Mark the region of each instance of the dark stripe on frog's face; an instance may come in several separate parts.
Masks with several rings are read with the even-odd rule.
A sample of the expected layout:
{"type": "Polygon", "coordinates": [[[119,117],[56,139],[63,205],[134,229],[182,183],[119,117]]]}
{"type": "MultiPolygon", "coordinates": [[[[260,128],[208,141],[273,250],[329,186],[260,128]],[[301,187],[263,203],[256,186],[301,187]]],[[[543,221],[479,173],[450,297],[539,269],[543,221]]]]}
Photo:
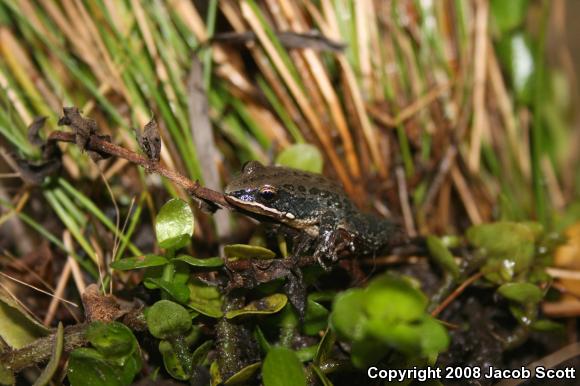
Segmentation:
{"type": "Polygon", "coordinates": [[[335,183],[321,175],[284,167],[265,166],[255,161],[251,161],[244,166],[240,175],[232,180],[225,190],[227,200],[233,205],[244,211],[267,217],[285,224],[294,228],[306,230],[310,234],[317,234],[320,214],[335,205],[327,205],[330,197],[333,204],[347,198],[341,188],[335,183]]]}
{"type": "Polygon", "coordinates": [[[242,198],[243,197],[249,197],[249,195],[244,193],[244,191],[239,191],[237,192],[233,192],[225,196],[226,200],[231,204],[235,206],[253,213],[269,217],[276,219],[280,221],[290,220],[294,220],[295,216],[289,212],[283,212],[271,206],[268,206],[259,202],[255,200],[251,200],[242,198]]]}

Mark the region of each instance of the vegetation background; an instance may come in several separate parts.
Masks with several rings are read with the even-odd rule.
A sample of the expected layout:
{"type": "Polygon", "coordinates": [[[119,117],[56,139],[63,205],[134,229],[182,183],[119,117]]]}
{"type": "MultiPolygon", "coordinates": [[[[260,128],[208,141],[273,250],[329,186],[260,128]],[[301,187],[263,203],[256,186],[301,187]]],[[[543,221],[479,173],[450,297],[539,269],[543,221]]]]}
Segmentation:
{"type": "MultiPolygon", "coordinates": [[[[285,158],[336,179],[363,210],[400,219],[410,236],[461,235],[469,226],[495,221],[537,221],[547,229],[568,236],[568,249],[557,249],[548,270],[565,296],[542,306],[546,316],[567,318],[568,340],[576,341],[580,266],[578,219],[580,215],[580,142],[578,78],[580,64],[577,19],[580,3],[566,0],[453,0],[437,1],[415,0],[267,0],[67,1],[1,0],[0,5],[0,207],[1,285],[47,327],[82,320],[82,312],[59,300],[65,298],[77,302],[89,282],[105,283],[116,293],[135,286],[141,278],[135,274],[120,274],[110,268],[111,261],[159,251],[153,227],[158,210],[172,196],[190,200],[187,193],[167,180],[115,157],[95,163],[76,146],[62,146],[62,172],[32,185],[20,160],[41,161],[42,152],[27,139],[27,128],[37,116],[48,116],[44,134],[55,130],[63,107],[75,106],[98,123],[99,131],[128,149],[138,149],[134,128],[141,128],[154,116],[162,139],[161,164],[220,192],[245,161],[257,159],[266,164],[285,158]],[[14,280],[40,288],[57,296],[46,296],[14,280]]],[[[225,242],[249,240],[251,227],[244,219],[221,210],[210,217],[193,204],[196,225],[188,252],[195,257],[216,256],[225,242]]]]}

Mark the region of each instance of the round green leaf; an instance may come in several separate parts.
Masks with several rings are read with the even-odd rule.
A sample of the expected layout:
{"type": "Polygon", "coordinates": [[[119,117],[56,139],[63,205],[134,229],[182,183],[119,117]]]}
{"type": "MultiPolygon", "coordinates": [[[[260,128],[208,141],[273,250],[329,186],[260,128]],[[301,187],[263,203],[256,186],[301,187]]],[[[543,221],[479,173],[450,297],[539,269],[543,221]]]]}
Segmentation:
{"type": "Polygon", "coordinates": [[[310,144],[294,144],[281,152],[276,159],[276,164],[282,165],[315,173],[321,173],[323,166],[323,158],[318,148],[310,144]]]}
{"type": "Polygon", "coordinates": [[[351,289],[337,295],[334,301],[330,318],[330,325],[339,337],[345,338],[352,341],[361,337],[364,333],[364,324],[368,321],[364,312],[365,304],[365,292],[361,289],[351,289]]]}
{"type": "Polygon", "coordinates": [[[160,339],[167,339],[181,334],[185,334],[192,327],[191,317],[187,310],[182,306],[174,302],[167,300],[160,300],[150,307],[145,314],[148,328],[152,335],[160,339]]]}
{"type": "Polygon", "coordinates": [[[299,360],[295,352],[285,347],[273,347],[267,354],[262,367],[262,375],[264,386],[306,386],[306,379],[302,364],[299,360]]]}
{"type": "Polygon", "coordinates": [[[226,318],[231,319],[244,315],[250,315],[271,314],[279,312],[286,304],[288,299],[286,295],[282,294],[273,294],[262,299],[256,300],[249,303],[241,309],[228,311],[226,314],[226,318]]]}
{"type": "Polygon", "coordinates": [[[365,293],[365,306],[364,308],[369,319],[379,319],[381,323],[386,324],[401,321],[412,321],[423,316],[428,301],[425,295],[406,278],[389,274],[385,274],[372,280],[364,291],[365,293]]]}
{"type": "Polygon", "coordinates": [[[193,234],[194,226],[194,218],[190,207],[185,201],[178,199],[172,199],[163,205],[158,214],[156,219],[155,226],[157,240],[161,248],[172,249],[177,249],[186,246],[193,234]]]}
{"type": "Polygon", "coordinates": [[[173,260],[178,260],[188,264],[192,266],[199,267],[221,267],[224,263],[223,259],[219,257],[205,258],[197,258],[187,255],[180,255],[173,260]]]}
{"type": "Polygon", "coordinates": [[[529,283],[524,282],[520,283],[508,283],[504,284],[497,289],[498,293],[507,299],[523,304],[530,303],[537,303],[542,300],[543,296],[543,291],[538,287],[529,283]]]}
{"type": "Polygon", "coordinates": [[[407,355],[422,358],[431,358],[447,348],[449,343],[449,338],[444,328],[430,316],[426,315],[421,319],[412,323],[400,323],[395,325],[387,326],[376,319],[371,321],[367,324],[368,332],[371,336],[381,341],[387,346],[407,355]]]}
{"type": "Polygon", "coordinates": [[[272,259],[276,257],[275,253],[269,249],[259,246],[243,244],[232,244],[224,246],[224,253],[227,258],[231,260],[238,259],[272,259]]]}
{"type": "Polygon", "coordinates": [[[478,225],[470,227],[466,233],[468,241],[474,246],[478,248],[482,248],[487,254],[498,256],[508,255],[516,251],[523,245],[533,245],[534,241],[537,236],[537,230],[528,223],[521,223],[505,221],[478,225]]]}
{"type": "Polygon", "coordinates": [[[444,327],[438,321],[428,315],[423,322],[421,329],[422,329],[421,340],[421,351],[423,356],[429,359],[430,363],[434,363],[437,355],[448,348],[450,341],[449,335],[444,327]]]}
{"type": "Polygon", "coordinates": [[[113,361],[110,361],[94,349],[90,348],[78,348],[71,352],[67,372],[67,378],[72,386],[127,386],[131,384],[135,376],[141,368],[142,363],[138,351],[135,351],[121,366],[113,361]]]}
{"type": "Polygon", "coordinates": [[[149,254],[150,255],[145,255],[126,258],[121,259],[114,262],[110,265],[113,269],[122,270],[127,270],[165,265],[170,261],[162,256],[155,255],[149,254]]]}
{"type": "Polygon", "coordinates": [[[97,321],[90,324],[87,330],[86,335],[87,339],[96,350],[108,358],[118,358],[132,354],[137,349],[137,341],[131,330],[123,324],[115,321],[108,323],[97,321]]]}
{"type": "Polygon", "coordinates": [[[222,307],[222,297],[219,291],[216,287],[208,285],[197,280],[192,280],[188,285],[190,293],[190,297],[187,305],[193,309],[207,316],[215,318],[219,318],[223,316],[222,307]]]}

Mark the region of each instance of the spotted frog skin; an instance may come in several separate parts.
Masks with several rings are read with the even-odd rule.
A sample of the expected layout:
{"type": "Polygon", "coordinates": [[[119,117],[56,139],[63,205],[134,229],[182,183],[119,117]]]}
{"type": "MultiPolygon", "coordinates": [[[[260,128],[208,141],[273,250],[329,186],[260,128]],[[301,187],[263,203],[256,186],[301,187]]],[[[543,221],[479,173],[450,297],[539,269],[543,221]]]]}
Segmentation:
{"type": "Polygon", "coordinates": [[[256,161],[250,161],[243,167],[240,175],[231,181],[225,190],[227,201],[241,211],[261,221],[278,223],[300,231],[309,241],[304,249],[313,248],[314,255],[323,267],[325,261],[335,262],[343,254],[360,255],[374,255],[382,252],[404,237],[400,228],[392,222],[369,214],[361,213],[339,185],[322,175],[285,167],[265,166],[256,161]]]}

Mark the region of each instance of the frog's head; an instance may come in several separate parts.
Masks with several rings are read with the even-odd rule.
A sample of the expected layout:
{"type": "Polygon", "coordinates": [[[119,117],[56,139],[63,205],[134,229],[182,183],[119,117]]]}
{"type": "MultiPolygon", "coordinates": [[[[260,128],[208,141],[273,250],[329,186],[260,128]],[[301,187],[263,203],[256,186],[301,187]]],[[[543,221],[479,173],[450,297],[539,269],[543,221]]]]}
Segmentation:
{"type": "Polygon", "coordinates": [[[225,197],[228,202],[234,206],[246,212],[276,220],[290,225],[297,217],[292,213],[293,203],[293,197],[284,187],[284,182],[290,183],[292,174],[297,171],[288,168],[269,166],[265,166],[257,161],[249,161],[242,168],[241,174],[232,180],[225,188],[225,197]]]}

